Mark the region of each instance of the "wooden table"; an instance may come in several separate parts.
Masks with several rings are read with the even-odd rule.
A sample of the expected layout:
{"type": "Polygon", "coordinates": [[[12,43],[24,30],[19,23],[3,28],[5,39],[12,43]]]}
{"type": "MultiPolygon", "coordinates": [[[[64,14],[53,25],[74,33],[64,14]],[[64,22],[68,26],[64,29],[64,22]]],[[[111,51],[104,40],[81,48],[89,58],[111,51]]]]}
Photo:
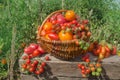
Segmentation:
{"type": "MultiPolygon", "coordinates": [[[[49,54],[47,54],[39,58],[36,58],[37,60],[41,60],[40,59],[46,62],[47,64],[47,69],[44,74],[40,75],[41,76],[37,76],[30,74],[31,75],[26,75],[23,73],[21,73],[21,80],[120,80],[120,57],[116,55],[114,56],[112,56],[108,58],[103,59],[102,66],[103,66],[103,70],[101,76],[99,77],[93,77],[91,76],[87,78],[83,78],[81,75],[80,69],[78,69],[77,64],[82,62],[81,60],[80,62],[80,57],[73,59],[75,60],[70,61],[66,61],[58,59],[54,57],[49,54]],[[50,61],[46,61],[44,60],[45,56],[49,56],[51,60],[50,61]]],[[[21,58],[19,61],[19,64],[22,64],[24,62],[21,58]]],[[[94,59],[95,59],[97,58],[93,56],[89,57],[94,61],[94,59]]]]}

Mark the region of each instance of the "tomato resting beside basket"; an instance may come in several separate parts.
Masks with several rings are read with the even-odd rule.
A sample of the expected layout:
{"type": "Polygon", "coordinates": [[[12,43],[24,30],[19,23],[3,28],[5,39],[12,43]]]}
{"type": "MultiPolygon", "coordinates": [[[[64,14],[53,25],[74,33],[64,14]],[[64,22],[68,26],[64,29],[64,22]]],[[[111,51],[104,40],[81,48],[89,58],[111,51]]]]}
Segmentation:
{"type": "Polygon", "coordinates": [[[50,40],[63,41],[71,40],[80,39],[86,40],[87,39],[91,36],[91,31],[90,33],[89,28],[87,24],[88,24],[88,20],[79,20],[78,16],[76,15],[74,11],[70,10],[67,11],[63,13],[57,13],[48,18],[44,24],[45,25],[40,26],[42,27],[42,29],[39,34],[41,36],[45,38],[46,39],[50,40]]]}

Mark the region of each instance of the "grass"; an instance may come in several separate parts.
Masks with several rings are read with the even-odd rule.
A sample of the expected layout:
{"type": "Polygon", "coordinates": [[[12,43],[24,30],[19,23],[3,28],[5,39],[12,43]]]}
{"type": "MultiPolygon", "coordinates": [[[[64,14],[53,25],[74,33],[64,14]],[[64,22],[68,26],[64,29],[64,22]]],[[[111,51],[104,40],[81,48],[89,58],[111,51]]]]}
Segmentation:
{"type": "MultiPolygon", "coordinates": [[[[75,1],[71,0],[63,0],[64,1],[62,5],[62,0],[4,0],[0,0],[0,46],[2,46],[0,49],[2,52],[0,55],[0,60],[4,58],[8,58],[11,53],[11,48],[12,32],[12,28],[15,27],[16,27],[17,31],[15,42],[16,57],[18,58],[23,51],[22,47],[21,49],[21,44],[24,43],[28,44],[31,42],[36,42],[36,38],[35,40],[36,34],[37,26],[42,23],[42,22],[45,18],[48,15],[52,12],[56,10],[63,9],[61,8],[67,9],[71,9],[75,11],[80,17],[82,19],[88,19],[90,22],[90,27],[92,34],[91,41],[98,40],[98,41],[105,40],[120,47],[120,26],[119,28],[120,22],[120,6],[113,0],[98,0],[100,1],[92,0],[79,0],[75,1]],[[3,46],[1,45],[4,44],[3,46]]],[[[0,70],[1,70],[0,74],[1,76],[5,74],[5,71],[7,74],[8,66],[9,65],[5,65],[7,68],[1,67],[2,64],[0,63],[0,70]]]]}

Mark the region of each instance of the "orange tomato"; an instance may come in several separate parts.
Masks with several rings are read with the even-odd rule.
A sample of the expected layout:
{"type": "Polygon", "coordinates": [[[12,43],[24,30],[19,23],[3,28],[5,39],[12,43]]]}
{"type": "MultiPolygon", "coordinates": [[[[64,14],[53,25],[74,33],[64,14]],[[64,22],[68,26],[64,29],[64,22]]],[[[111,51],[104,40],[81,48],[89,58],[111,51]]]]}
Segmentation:
{"type": "Polygon", "coordinates": [[[4,66],[7,62],[6,59],[2,59],[1,62],[4,66]]]}
{"type": "Polygon", "coordinates": [[[68,40],[72,40],[73,38],[73,34],[70,32],[65,32],[62,30],[61,30],[58,35],[60,40],[63,41],[68,40]]]}
{"type": "Polygon", "coordinates": [[[43,30],[47,31],[52,30],[52,28],[53,24],[50,22],[46,22],[43,27],[43,30]]]}
{"type": "Polygon", "coordinates": [[[91,67],[91,69],[90,67],[91,71],[95,71],[95,67],[91,67]]]}
{"type": "Polygon", "coordinates": [[[101,64],[97,62],[96,65],[96,67],[101,67],[101,64]]]}
{"type": "Polygon", "coordinates": [[[75,12],[71,10],[68,10],[65,14],[65,19],[69,21],[70,21],[74,20],[76,16],[75,17],[75,12]]]}

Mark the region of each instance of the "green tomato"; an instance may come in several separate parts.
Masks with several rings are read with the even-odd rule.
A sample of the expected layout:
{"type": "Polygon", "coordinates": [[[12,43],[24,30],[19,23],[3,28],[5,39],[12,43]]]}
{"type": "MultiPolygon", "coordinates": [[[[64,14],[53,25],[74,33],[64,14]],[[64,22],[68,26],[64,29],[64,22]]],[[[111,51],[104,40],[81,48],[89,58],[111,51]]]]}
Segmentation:
{"type": "Polygon", "coordinates": [[[96,74],[96,72],[92,72],[92,76],[95,76],[96,74]]]}
{"type": "Polygon", "coordinates": [[[102,68],[100,66],[98,69],[97,67],[97,72],[102,72],[102,68]]]}
{"type": "Polygon", "coordinates": [[[95,72],[96,77],[97,76],[100,76],[100,72],[95,72]]]}

